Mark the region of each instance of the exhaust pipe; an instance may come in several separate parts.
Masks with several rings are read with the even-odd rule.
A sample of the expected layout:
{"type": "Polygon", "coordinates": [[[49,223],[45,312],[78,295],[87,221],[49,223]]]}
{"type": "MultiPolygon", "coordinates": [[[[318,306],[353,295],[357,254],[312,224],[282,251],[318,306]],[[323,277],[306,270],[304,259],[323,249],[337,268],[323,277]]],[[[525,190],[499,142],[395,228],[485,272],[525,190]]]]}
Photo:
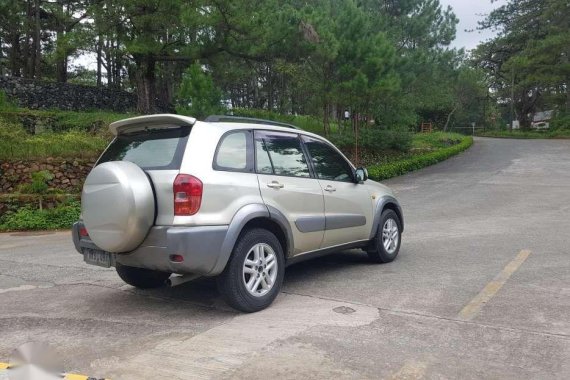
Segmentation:
{"type": "Polygon", "coordinates": [[[194,274],[186,274],[182,275],[173,275],[168,279],[166,281],[166,285],[170,287],[178,286],[179,285],[196,279],[201,277],[200,275],[194,274]]]}

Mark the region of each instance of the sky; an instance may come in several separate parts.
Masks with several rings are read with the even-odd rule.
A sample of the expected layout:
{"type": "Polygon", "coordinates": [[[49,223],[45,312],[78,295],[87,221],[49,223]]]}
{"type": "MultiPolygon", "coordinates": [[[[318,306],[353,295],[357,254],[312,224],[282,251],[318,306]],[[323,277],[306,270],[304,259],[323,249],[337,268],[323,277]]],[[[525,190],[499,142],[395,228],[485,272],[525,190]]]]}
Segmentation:
{"type": "Polygon", "coordinates": [[[456,40],[452,43],[452,47],[463,48],[470,50],[476,47],[479,43],[495,36],[495,32],[487,30],[483,32],[476,30],[477,22],[484,19],[485,15],[494,9],[506,3],[506,0],[499,0],[491,3],[491,0],[440,0],[440,3],[445,7],[448,5],[452,7],[455,14],[459,20],[457,27],[456,40]],[[475,30],[471,32],[467,32],[464,30],[475,30]]]}

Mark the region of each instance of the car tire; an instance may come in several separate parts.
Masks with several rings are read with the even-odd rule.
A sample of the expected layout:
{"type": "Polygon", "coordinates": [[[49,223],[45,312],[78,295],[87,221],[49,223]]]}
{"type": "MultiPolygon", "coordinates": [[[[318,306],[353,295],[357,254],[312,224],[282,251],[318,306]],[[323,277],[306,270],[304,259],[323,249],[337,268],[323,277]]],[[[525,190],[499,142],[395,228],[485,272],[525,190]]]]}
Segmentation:
{"type": "Polygon", "coordinates": [[[396,212],[390,209],[387,209],[382,212],[376,235],[367,253],[371,261],[378,263],[388,263],[393,261],[397,256],[399,252],[402,238],[401,229],[401,222],[396,212]]]}
{"type": "Polygon", "coordinates": [[[284,275],[284,260],[283,249],[277,237],[271,232],[264,229],[256,228],[244,231],[237,240],[231,256],[223,272],[217,279],[218,288],[225,301],[233,308],[243,312],[255,312],[266,308],[272,303],[280,291],[284,275]]]}
{"type": "Polygon", "coordinates": [[[166,280],[170,277],[170,273],[151,270],[150,269],[140,268],[122,265],[117,263],[116,270],[119,276],[124,282],[137,288],[144,289],[158,288],[165,285],[166,280]]]}

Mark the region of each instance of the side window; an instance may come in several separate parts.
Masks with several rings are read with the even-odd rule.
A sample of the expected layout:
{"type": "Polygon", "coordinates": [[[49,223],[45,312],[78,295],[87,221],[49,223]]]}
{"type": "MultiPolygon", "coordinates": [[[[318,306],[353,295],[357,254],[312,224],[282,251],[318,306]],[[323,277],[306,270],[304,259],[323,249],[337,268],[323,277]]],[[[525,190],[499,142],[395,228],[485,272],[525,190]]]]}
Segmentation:
{"type": "Polygon", "coordinates": [[[264,141],[260,139],[256,139],[255,143],[256,149],[256,167],[257,173],[266,174],[273,174],[273,169],[269,155],[269,153],[265,145],[264,141]]]}
{"type": "Polygon", "coordinates": [[[301,146],[301,142],[297,135],[274,133],[256,132],[256,155],[257,159],[256,166],[257,172],[261,174],[272,174],[285,176],[304,177],[310,177],[309,167],[301,146]]]}
{"type": "Polygon", "coordinates": [[[237,131],[223,136],[218,146],[214,162],[214,169],[219,170],[242,171],[248,171],[248,140],[250,137],[250,131],[237,131]]]}
{"type": "Polygon", "coordinates": [[[349,182],[353,182],[353,172],[352,168],[345,158],[340,155],[333,147],[323,142],[314,139],[306,138],[305,143],[311,157],[317,178],[327,180],[349,182]]]}

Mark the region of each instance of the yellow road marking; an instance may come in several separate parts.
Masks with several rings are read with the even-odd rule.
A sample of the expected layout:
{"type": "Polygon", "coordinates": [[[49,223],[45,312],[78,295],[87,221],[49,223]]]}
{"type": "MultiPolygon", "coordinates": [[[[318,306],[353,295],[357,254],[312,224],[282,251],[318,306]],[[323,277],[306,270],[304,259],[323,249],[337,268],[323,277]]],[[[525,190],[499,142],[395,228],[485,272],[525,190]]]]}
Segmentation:
{"type": "Polygon", "coordinates": [[[86,380],[90,377],[86,376],[77,374],[69,374],[69,373],[65,375],[64,380],[86,380]]]}
{"type": "Polygon", "coordinates": [[[486,303],[492,299],[517,269],[521,266],[531,253],[529,250],[521,250],[513,260],[507,264],[501,272],[490,282],[484,287],[482,291],[478,294],[459,312],[458,317],[463,320],[472,320],[479,312],[486,303]]]}
{"type": "Polygon", "coordinates": [[[425,374],[427,368],[427,364],[422,362],[410,361],[405,364],[395,373],[390,377],[390,380],[417,380],[423,378],[425,374]]]}
{"type": "Polygon", "coordinates": [[[0,370],[3,370],[8,369],[9,365],[10,364],[6,363],[0,362],[0,370]]]}

